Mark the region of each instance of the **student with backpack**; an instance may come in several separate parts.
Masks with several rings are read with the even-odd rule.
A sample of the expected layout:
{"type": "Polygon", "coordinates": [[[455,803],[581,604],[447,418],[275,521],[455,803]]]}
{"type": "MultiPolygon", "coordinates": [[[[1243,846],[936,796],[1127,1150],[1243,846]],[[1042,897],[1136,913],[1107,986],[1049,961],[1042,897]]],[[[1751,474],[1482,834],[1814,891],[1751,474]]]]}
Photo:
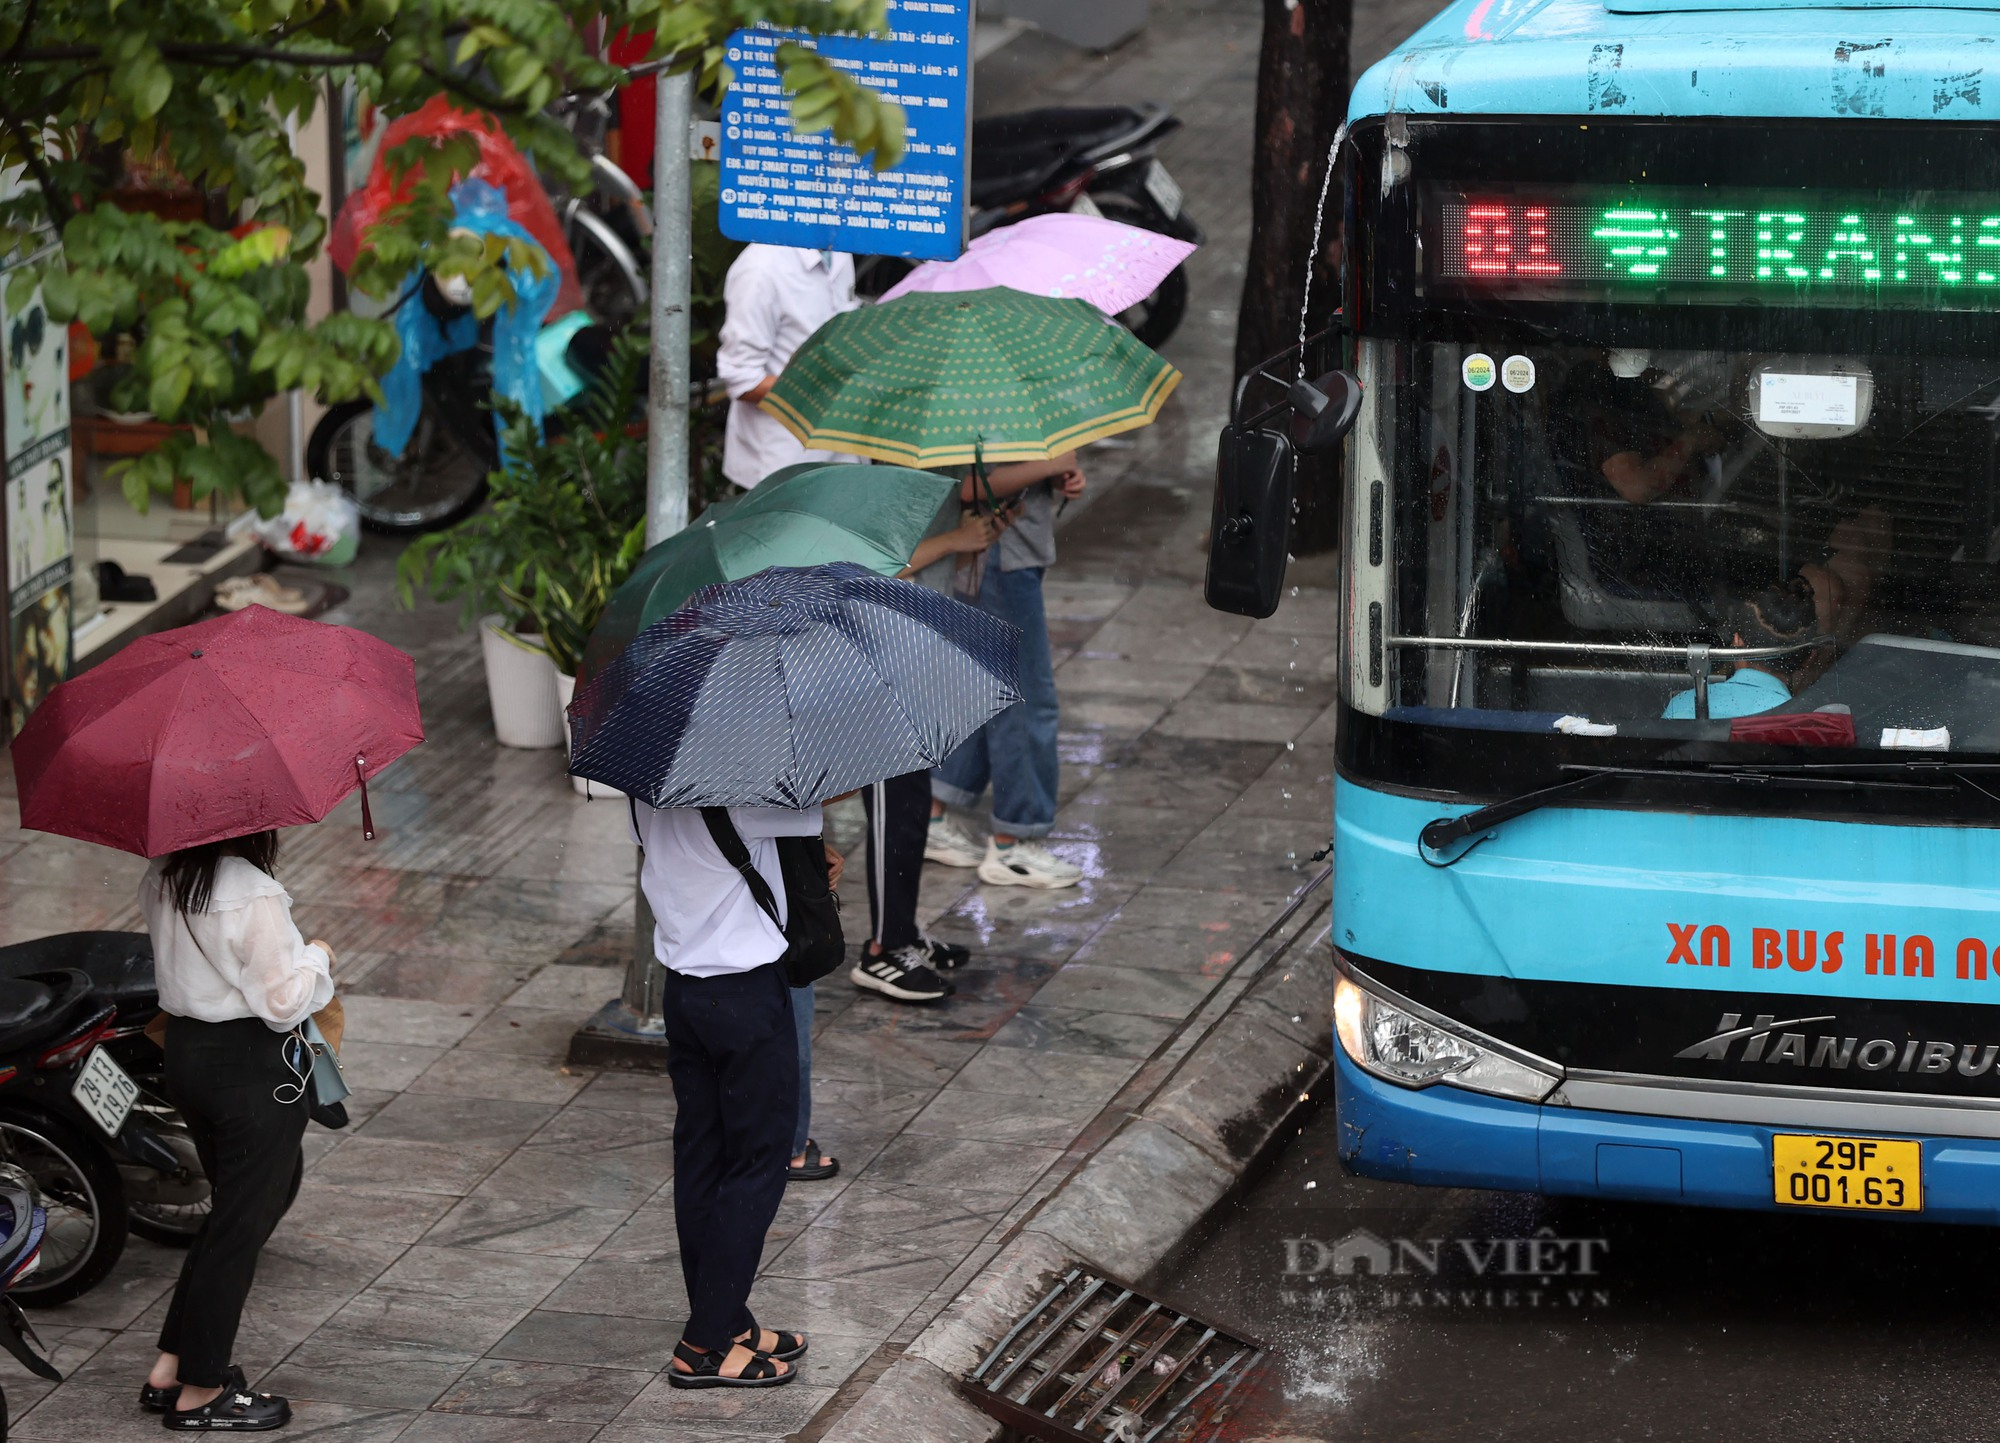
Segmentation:
{"type": "Polygon", "coordinates": [[[677,1113],[674,1131],[674,1209],[690,1317],[674,1353],[668,1382],[676,1388],[770,1387],[791,1382],[808,1343],[802,1334],[760,1327],[747,1305],[765,1239],[784,1191],[801,1087],[793,989],[830,970],[844,952],[831,894],[839,859],[821,844],[822,808],[647,808],[632,802],[633,835],[643,850],[641,884],[655,917],[654,953],[667,972],[662,1004],[677,1113]]]}

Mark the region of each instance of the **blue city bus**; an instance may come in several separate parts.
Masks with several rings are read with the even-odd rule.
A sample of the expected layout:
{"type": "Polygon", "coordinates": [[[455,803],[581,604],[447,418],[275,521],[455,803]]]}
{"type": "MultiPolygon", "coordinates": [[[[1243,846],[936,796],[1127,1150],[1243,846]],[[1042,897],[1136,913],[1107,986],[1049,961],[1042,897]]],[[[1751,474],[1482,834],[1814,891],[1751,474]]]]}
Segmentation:
{"type": "Polygon", "coordinates": [[[1357,84],[1345,146],[1344,356],[1358,410],[1345,442],[1333,907],[1340,1156],[1354,1173],[1401,1182],[1774,1210],[1851,1210],[1960,1222],[2000,1222],[2000,77],[1996,6],[1827,8],[1742,0],[1458,0],[1357,84]]]}

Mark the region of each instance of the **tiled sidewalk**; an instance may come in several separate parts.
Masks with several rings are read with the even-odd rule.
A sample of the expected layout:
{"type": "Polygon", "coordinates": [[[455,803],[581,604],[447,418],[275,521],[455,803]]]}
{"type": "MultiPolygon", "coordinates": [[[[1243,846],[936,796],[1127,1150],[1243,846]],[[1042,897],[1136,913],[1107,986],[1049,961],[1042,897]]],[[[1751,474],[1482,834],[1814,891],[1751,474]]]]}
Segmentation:
{"type": "MultiPolygon", "coordinates": [[[[813,1332],[801,1383],[753,1395],[677,1394],[659,1377],[684,1312],[670,1207],[672,1097],[662,1078],[566,1071],[559,1061],[576,1022],[614,990],[630,926],[632,856],[619,809],[567,793],[555,755],[508,752],[490,743],[473,646],[447,629],[415,642],[432,738],[374,791],[381,842],[362,844],[351,805],[294,841],[283,870],[304,926],[340,947],[358,1125],[341,1135],[312,1130],[308,1184],[266,1256],[238,1355],[255,1378],[302,1401],[294,1433],[360,1440],[584,1440],[627,1443],[780,1436],[802,1426],[866,1358],[913,1335],[992,1254],[995,1234],[1052,1186],[1067,1153],[1303,877],[1292,858],[1325,832],[1326,788],[1285,745],[1313,728],[1325,705],[1327,639],[1279,619],[1256,626],[1206,613],[1187,586],[1065,581],[1049,587],[1063,646],[1065,785],[1057,845],[1091,874],[1075,891],[1049,894],[966,886],[970,874],[930,867],[925,883],[937,930],[980,949],[955,998],[937,1009],[902,1008],[833,979],[824,984],[816,1059],[816,1135],[844,1161],[841,1178],[791,1190],[754,1300],[767,1320],[813,1332]]],[[[132,1399],[179,1258],[136,1238],[112,1278],[85,1299],[37,1317],[69,1380],[57,1390],[6,1374],[19,1438],[71,1440],[158,1436],[132,1399]]],[[[8,831],[0,871],[7,939],[68,927],[131,926],[136,864],[86,846],[8,831]]],[[[415,631],[425,619],[380,615],[377,629],[415,631]]],[[[1299,597],[1302,615],[1330,615],[1324,597],[1299,597]]]]}

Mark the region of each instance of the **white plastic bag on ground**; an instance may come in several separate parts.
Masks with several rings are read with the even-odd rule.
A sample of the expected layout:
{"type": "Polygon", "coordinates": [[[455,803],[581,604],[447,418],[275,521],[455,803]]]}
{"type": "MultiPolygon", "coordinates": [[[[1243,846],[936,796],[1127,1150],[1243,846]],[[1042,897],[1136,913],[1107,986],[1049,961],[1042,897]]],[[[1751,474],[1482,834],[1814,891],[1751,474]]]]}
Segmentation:
{"type": "Polygon", "coordinates": [[[254,533],[269,550],[286,560],[328,566],[343,566],[352,563],[358,550],[360,535],[359,509],[352,497],[331,482],[315,479],[292,483],[281,515],[255,523],[254,533]]]}

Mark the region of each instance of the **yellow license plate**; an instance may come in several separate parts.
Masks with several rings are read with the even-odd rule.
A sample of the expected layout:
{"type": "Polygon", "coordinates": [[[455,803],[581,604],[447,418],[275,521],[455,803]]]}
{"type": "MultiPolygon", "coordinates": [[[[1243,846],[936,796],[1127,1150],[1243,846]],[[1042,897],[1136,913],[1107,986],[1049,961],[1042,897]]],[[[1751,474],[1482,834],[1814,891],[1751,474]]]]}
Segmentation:
{"type": "Polygon", "coordinates": [[[1910,1140],[1787,1134],[1773,1136],[1774,1196],[1779,1205],[1861,1210],[1918,1212],[1922,1210],[1920,1143],[1910,1140]]]}

